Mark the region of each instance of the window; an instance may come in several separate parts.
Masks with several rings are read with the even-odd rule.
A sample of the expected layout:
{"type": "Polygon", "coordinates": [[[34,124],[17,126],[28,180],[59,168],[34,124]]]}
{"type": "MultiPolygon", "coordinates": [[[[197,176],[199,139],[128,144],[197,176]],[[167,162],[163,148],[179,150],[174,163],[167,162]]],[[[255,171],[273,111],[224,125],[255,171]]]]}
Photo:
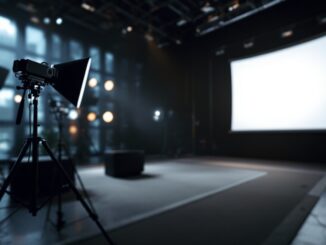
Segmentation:
{"type": "Polygon", "coordinates": [[[7,46],[14,47],[16,46],[17,42],[17,29],[15,23],[8,19],[2,16],[0,16],[0,36],[1,36],[0,40],[0,44],[7,46]]]}
{"type": "Polygon", "coordinates": [[[26,31],[26,48],[28,52],[31,52],[38,55],[44,56],[46,52],[46,40],[44,32],[42,30],[29,26],[27,26],[26,31]]]}
{"type": "Polygon", "coordinates": [[[61,51],[62,43],[61,39],[57,34],[53,34],[51,37],[52,41],[52,58],[57,60],[60,59],[61,59],[61,51]]]}
{"type": "Polygon", "coordinates": [[[99,70],[100,68],[100,51],[99,49],[95,47],[91,47],[90,50],[90,56],[92,60],[91,67],[92,69],[99,70]]]}
{"type": "Polygon", "coordinates": [[[14,119],[14,91],[13,89],[3,88],[4,89],[0,90],[0,110],[1,112],[0,117],[0,121],[10,121],[14,119]]]}
{"type": "Polygon", "coordinates": [[[81,44],[79,42],[75,41],[73,41],[73,40],[69,42],[69,57],[73,60],[79,59],[83,58],[83,48],[81,44]]]}
{"type": "MultiPolygon", "coordinates": [[[[12,71],[13,61],[15,60],[16,56],[14,52],[3,49],[0,48],[0,66],[9,69],[9,75],[8,75],[4,84],[6,86],[11,85],[15,85],[16,83],[14,75],[12,71]]],[[[1,41],[1,37],[0,39],[1,41]]]]}
{"type": "Polygon", "coordinates": [[[105,71],[108,73],[113,73],[114,71],[114,57],[112,53],[107,52],[106,54],[105,52],[105,71]]]}
{"type": "Polygon", "coordinates": [[[1,127],[0,130],[0,158],[7,158],[10,154],[10,152],[13,146],[14,140],[14,128],[12,127],[1,127]]]}

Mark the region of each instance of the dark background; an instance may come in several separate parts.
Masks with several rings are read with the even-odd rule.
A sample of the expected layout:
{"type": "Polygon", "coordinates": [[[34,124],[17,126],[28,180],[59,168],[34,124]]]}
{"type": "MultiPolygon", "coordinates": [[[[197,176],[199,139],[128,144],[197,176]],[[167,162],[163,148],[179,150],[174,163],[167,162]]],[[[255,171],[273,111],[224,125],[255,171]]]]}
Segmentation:
{"type": "MultiPolygon", "coordinates": [[[[318,24],[318,16],[325,15],[326,8],[323,0],[302,0],[298,1],[290,0],[223,28],[210,34],[200,37],[190,37],[180,45],[175,45],[159,48],[136,33],[132,33],[126,37],[122,37],[120,32],[113,31],[103,34],[96,32],[92,33],[88,30],[66,23],[65,28],[58,31],[63,36],[77,38],[85,43],[91,43],[112,50],[116,58],[115,64],[117,68],[116,79],[135,80],[133,71],[138,68],[134,64],[142,64],[142,83],[140,89],[135,85],[130,85],[122,92],[118,90],[115,99],[117,106],[117,114],[114,123],[114,140],[115,148],[120,148],[123,141],[124,148],[144,149],[147,154],[166,154],[174,156],[191,153],[193,154],[267,158],[302,161],[312,161],[323,162],[326,158],[324,147],[326,142],[324,131],[262,132],[250,132],[234,133],[230,132],[231,118],[231,82],[229,60],[284,47],[323,34],[326,29],[326,24],[318,24]],[[152,121],[153,111],[158,107],[164,111],[164,120],[157,122],[152,121]],[[281,31],[291,28],[294,33],[289,39],[281,38],[281,31]],[[254,46],[249,49],[243,49],[243,43],[249,40],[254,40],[254,46]],[[214,55],[220,47],[224,47],[226,52],[222,55],[214,55]],[[123,60],[130,60],[128,69],[123,68],[123,60]],[[125,115],[126,120],[122,123],[120,119],[121,114],[125,115]]],[[[21,14],[19,10],[2,8],[1,14],[12,17],[19,23],[24,23],[29,17],[21,14]]]]}

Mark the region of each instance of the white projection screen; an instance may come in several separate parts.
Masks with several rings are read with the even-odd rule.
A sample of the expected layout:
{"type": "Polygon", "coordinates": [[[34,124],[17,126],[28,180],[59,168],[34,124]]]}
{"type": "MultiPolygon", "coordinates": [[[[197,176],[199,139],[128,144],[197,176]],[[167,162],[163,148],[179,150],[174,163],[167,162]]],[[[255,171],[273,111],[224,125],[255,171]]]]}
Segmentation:
{"type": "Polygon", "coordinates": [[[231,61],[232,93],[232,114],[231,131],[270,131],[313,130],[326,130],[326,35],[300,44],[276,51],[248,58],[231,61]]]}

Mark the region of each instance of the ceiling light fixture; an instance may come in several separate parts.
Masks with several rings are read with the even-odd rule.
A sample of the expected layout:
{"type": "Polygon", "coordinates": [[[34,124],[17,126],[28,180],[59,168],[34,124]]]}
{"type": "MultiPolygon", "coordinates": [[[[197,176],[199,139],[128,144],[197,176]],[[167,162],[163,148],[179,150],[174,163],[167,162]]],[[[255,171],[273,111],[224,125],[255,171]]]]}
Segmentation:
{"type": "Polygon", "coordinates": [[[84,2],[81,4],[81,8],[85,9],[86,11],[95,12],[95,7],[89,4],[89,3],[84,2]]]}

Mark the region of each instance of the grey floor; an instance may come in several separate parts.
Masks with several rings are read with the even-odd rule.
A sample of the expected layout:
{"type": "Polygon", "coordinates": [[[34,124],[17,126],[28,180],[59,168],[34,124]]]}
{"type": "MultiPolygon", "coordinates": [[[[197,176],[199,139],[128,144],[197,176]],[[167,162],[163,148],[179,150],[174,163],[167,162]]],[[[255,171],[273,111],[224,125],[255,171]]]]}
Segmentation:
{"type": "MultiPolygon", "coordinates": [[[[326,245],[326,188],[321,193],[320,198],[318,202],[306,220],[303,226],[302,226],[292,244],[293,245],[326,245]]],[[[323,180],[323,182],[326,182],[326,176],[323,180]]],[[[326,185],[322,185],[323,187],[326,185]]]]}
{"type": "MultiPolygon", "coordinates": [[[[79,172],[105,229],[114,229],[138,220],[163,212],[208,196],[265,175],[265,171],[258,171],[251,169],[240,169],[208,164],[199,164],[190,160],[172,161],[150,163],[146,165],[144,174],[140,177],[125,179],[112,178],[105,175],[103,166],[83,168],[79,172]]],[[[63,209],[67,224],[61,232],[56,232],[50,222],[45,222],[46,208],[41,209],[36,218],[32,217],[25,209],[21,209],[7,221],[1,224],[0,235],[1,244],[61,244],[80,239],[99,233],[97,228],[81,206],[69,193],[65,198],[63,209]]],[[[8,209],[0,209],[0,220],[10,213],[8,209]]],[[[10,205],[9,199],[1,201],[1,206],[10,205]]],[[[51,214],[51,220],[55,221],[55,207],[51,214]]]]}
{"type": "MultiPolygon", "coordinates": [[[[277,162],[266,162],[261,165],[263,161],[214,158],[200,158],[198,159],[184,159],[172,161],[159,161],[147,163],[144,174],[140,178],[118,179],[110,177],[104,175],[104,166],[81,168],[79,172],[103,224],[106,229],[114,229],[135,221],[151,216],[205,197],[263,176],[269,168],[281,168],[287,171],[313,171],[325,173],[325,171],[312,169],[305,164],[296,166],[292,164],[277,162]]],[[[37,217],[33,217],[23,208],[5,222],[0,223],[0,244],[64,244],[69,241],[78,240],[100,232],[71,194],[66,194],[64,205],[64,216],[67,223],[65,227],[61,232],[57,232],[51,224],[45,221],[47,208],[42,208],[37,217]]],[[[310,194],[320,196],[319,201],[302,227],[292,245],[319,245],[326,244],[326,192],[324,188],[326,184],[326,177],[310,194]]],[[[14,209],[1,208],[12,204],[7,196],[0,204],[0,221],[14,209]]],[[[51,221],[55,220],[55,208],[51,210],[51,221]]]]}

